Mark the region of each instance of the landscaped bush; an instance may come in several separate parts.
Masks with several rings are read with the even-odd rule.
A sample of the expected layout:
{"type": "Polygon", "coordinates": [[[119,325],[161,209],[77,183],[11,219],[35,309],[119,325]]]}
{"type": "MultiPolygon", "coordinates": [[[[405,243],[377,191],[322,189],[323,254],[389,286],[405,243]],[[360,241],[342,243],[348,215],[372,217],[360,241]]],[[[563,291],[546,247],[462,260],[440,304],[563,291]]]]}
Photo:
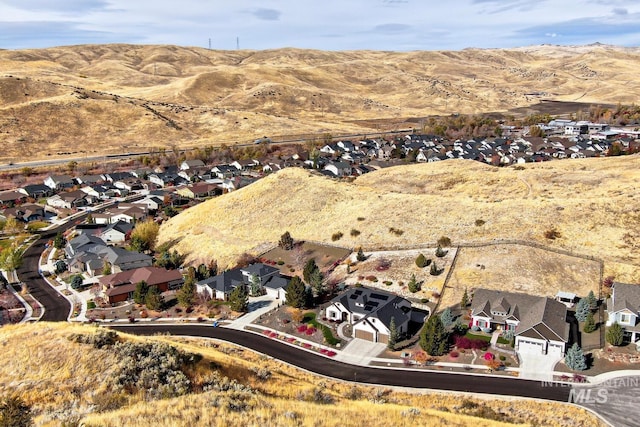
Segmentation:
{"type": "Polygon", "coordinates": [[[92,309],[96,308],[96,304],[95,301],[91,300],[87,302],[87,309],[92,309]]]}
{"type": "Polygon", "coordinates": [[[343,233],[341,232],[337,232],[332,234],[331,240],[334,241],[340,240],[343,236],[343,233]]]}
{"type": "Polygon", "coordinates": [[[506,359],[507,358],[503,355],[500,355],[499,358],[500,361],[505,361],[506,359]]]}
{"type": "Polygon", "coordinates": [[[378,280],[376,276],[372,275],[368,275],[367,277],[366,275],[366,280],[373,282],[377,282],[378,280]]]}
{"type": "Polygon", "coordinates": [[[449,356],[452,358],[457,358],[459,357],[459,353],[458,352],[454,350],[449,353],[449,356]]]}
{"type": "Polygon", "coordinates": [[[384,271],[388,270],[391,266],[391,261],[384,258],[380,258],[377,262],[376,269],[378,271],[384,271]]]}
{"type": "Polygon", "coordinates": [[[483,358],[488,361],[493,360],[495,359],[495,355],[493,353],[489,352],[488,352],[484,354],[483,358]]]}
{"type": "Polygon", "coordinates": [[[284,265],[284,261],[282,260],[278,260],[277,263],[277,265],[284,265]]]}
{"type": "Polygon", "coordinates": [[[352,237],[356,237],[360,235],[362,233],[359,230],[355,229],[351,229],[350,234],[352,237]]]}
{"type": "Polygon", "coordinates": [[[383,283],[387,286],[393,285],[391,284],[394,282],[387,280],[383,281],[383,283]]]}
{"type": "Polygon", "coordinates": [[[427,298],[423,298],[419,301],[421,301],[421,303],[425,304],[429,302],[429,299],[427,298]]]}
{"type": "Polygon", "coordinates": [[[463,336],[455,336],[454,341],[455,347],[459,349],[484,349],[488,348],[489,344],[487,341],[479,339],[471,339],[467,337],[463,336]]]}
{"type": "Polygon", "coordinates": [[[305,332],[306,335],[310,336],[314,334],[317,330],[315,327],[308,327],[305,332]]]}
{"type": "Polygon", "coordinates": [[[307,328],[307,325],[305,324],[303,324],[297,327],[297,331],[300,333],[302,333],[306,332],[307,328]]]}

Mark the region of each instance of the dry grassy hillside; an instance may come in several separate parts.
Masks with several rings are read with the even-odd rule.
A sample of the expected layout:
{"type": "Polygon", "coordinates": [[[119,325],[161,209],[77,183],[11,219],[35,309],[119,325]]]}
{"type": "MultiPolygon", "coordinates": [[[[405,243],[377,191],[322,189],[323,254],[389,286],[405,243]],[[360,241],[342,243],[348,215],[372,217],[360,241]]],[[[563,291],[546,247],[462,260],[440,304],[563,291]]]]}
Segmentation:
{"type": "Polygon", "coordinates": [[[449,236],[453,242],[484,242],[494,239],[523,239],[603,258],[606,262],[606,274],[615,274],[619,280],[640,281],[640,195],[636,189],[640,174],[640,156],[556,161],[539,164],[528,164],[521,168],[496,168],[468,160],[453,160],[427,164],[416,164],[385,169],[362,176],[351,183],[337,182],[301,169],[290,168],[267,177],[250,186],[199,205],[172,219],[162,226],[160,236],[163,241],[178,240],[178,250],[189,254],[191,260],[215,258],[223,265],[231,264],[244,251],[260,252],[268,243],[276,243],[283,232],[289,230],[295,239],[308,239],[332,243],[332,235],[339,231],[345,235],[336,243],[348,247],[386,247],[434,244],[440,236],[449,236]],[[545,239],[544,232],[553,228],[560,232],[560,238],[553,240],[545,239]],[[350,234],[353,228],[361,232],[356,238],[350,234]],[[402,230],[402,235],[390,232],[390,228],[402,230]],[[485,221],[477,226],[476,220],[485,221]]]}
{"type": "MultiPolygon", "coordinates": [[[[238,426],[255,425],[290,426],[432,425],[463,426],[490,426],[515,425],[492,420],[510,418],[513,423],[558,426],[586,426],[601,425],[600,421],[582,409],[564,404],[546,403],[537,401],[466,398],[454,394],[411,394],[379,388],[358,386],[317,377],[255,353],[202,339],[181,339],[162,336],[143,338],[118,334],[119,345],[109,344],[99,348],[69,339],[75,334],[91,341],[99,329],[90,326],[38,323],[0,328],[0,340],[3,350],[3,363],[0,367],[0,398],[16,394],[31,406],[36,426],[82,425],[87,426],[238,426]],[[184,370],[196,390],[177,397],[154,396],[153,391],[119,389],[110,385],[113,377],[121,372],[122,362],[116,354],[121,343],[138,344],[146,348],[154,343],[169,344],[184,352],[204,356],[200,361],[184,370]],[[467,409],[460,407],[465,398],[467,409]]],[[[145,366],[143,372],[153,372],[157,362],[149,363],[146,355],[137,366],[145,366]]],[[[150,384],[158,380],[151,375],[140,375],[150,384]]],[[[167,382],[175,382],[178,375],[168,377],[167,382]]],[[[154,353],[153,360],[162,355],[154,353]]]]}
{"type": "Polygon", "coordinates": [[[640,60],[640,49],[595,45],[574,47],[540,46],[516,49],[467,49],[460,51],[418,51],[405,53],[370,51],[329,52],[297,49],[222,51],[169,46],[102,45],[82,45],[64,47],[0,52],[0,130],[5,146],[4,158],[25,158],[22,146],[26,142],[28,155],[42,157],[70,146],[93,153],[158,147],[245,142],[260,136],[357,132],[369,134],[390,128],[419,126],[419,120],[407,123],[407,118],[439,114],[504,111],[535,105],[540,98],[529,94],[538,93],[545,99],[594,103],[631,103],[637,101],[640,85],[635,76],[640,60]],[[151,104],[156,112],[176,123],[178,127],[167,127],[164,119],[146,109],[151,104]],[[94,90],[106,95],[96,97],[94,90]],[[51,115],[56,121],[42,119],[51,115]]]}

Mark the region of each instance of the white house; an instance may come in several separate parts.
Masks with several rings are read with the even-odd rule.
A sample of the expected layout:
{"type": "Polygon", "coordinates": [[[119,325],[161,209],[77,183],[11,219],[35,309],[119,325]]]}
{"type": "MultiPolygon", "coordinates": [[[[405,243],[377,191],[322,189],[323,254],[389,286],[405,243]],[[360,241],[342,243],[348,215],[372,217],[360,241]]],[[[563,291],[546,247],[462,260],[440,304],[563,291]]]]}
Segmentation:
{"type": "Polygon", "coordinates": [[[412,310],[410,302],[402,297],[383,291],[361,287],[350,289],[343,294],[333,299],[330,304],[325,310],[326,316],[329,320],[348,322],[352,327],[354,337],[374,342],[387,343],[390,335],[391,319],[395,322],[397,334],[401,336],[407,333],[412,310]]]}
{"type": "Polygon", "coordinates": [[[569,334],[569,325],[566,320],[567,307],[562,303],[550,298],[534,296],[525,294],[482,289],[478,289],[473,293],[472,308],[472,328],[477,327],[485,330],[497,330],[510,331],[515,336],[515,349],[520,352],[547,354],[559,357],[563,357],[569,334]]]}
{"type": "Polygon", "coordinates": [[[613,323],[617,323],[624,328],[625,332],[630,338],[632,343],[640,344],[640,326],[639,322],[640,318],[640,285],[636,284],[627,284],[615,282],[612,287],[612,292],[611,296],[607,301],[607,311],[608,317],[606,325],[610,327],[613,323]]]}

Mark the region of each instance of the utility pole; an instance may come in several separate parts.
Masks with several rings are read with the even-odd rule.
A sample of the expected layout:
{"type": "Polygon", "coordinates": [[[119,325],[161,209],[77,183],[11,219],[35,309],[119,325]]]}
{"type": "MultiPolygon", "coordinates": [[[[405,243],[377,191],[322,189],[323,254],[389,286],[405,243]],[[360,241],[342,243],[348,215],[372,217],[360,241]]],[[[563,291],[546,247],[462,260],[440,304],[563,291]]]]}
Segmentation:
{"type": "Polygon", "coordinates": [[[238,51],[240,48],[239,36],[238,38],[237,36],[236,41],[236,47],[238,51]]]}
{"type": "Polygon", "coordinates": [[[208,49],[211,50],[211,38],[209,38],[208,41],[208,49]]]}

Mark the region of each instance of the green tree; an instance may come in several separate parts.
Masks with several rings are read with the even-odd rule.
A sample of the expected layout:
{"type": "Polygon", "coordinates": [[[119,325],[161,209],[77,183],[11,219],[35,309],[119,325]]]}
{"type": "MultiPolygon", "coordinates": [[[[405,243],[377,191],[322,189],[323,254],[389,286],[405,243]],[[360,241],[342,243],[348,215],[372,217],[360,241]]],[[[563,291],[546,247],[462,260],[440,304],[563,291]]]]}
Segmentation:
{"type": "Polygon", "coordinates": [[[233,311],[240,312],[246,312],[248,309],[248,294],[245,285],[237,285],[230,294],[229,299],[229,306],[233,311]]]}
{"type": "Polygon", "coordinates": [[[440,258],[445,256],[447,253],[439,244],[435,252],[435,256],[440,258]]]}
{"type": "Polygon", "coordinates": [[[408,283],[408,288],[411,293],[415,293],[419,291],[421,287],[419,283],[418,283],[416,279],[415,274],[412,274],[410,281],[408,283]]]}
{"type": "Polygon", "coordinates": [[[156,311],[161,309],[163,304],[163,299],[157,287],[155,286],[150,286],[148,291],[145,297],[145,304],[148,309],[156,311]]]}
{"type": "Polygon", "coordinates": [[[149,290],[148,284],[144,280],[137,283],[133,294],[133,299],[136,304],[144,304],[146,296],[149,290]]]}
{"type": "Polygon", "coordinates": [[[593,291],[594,290],[591,290],[586,298],[589,303],[590,309],[596,309],[598,301],[593,291]]]}
{"type": "Polygon", "coordinates": [[[323,281],[324,277],[318,268],[312,272],[310,277],[309,284],[312,288],[317,296],[320,297],[324,294],[324,290],[323,281]]]}
{"type": "Polygon", "coordinates": [[[568,368],[575,371],[582,371],[587,369],[586,358],[582,349],[578,345],[576,342],[567,351],[565,355],[565,363],[568,368]]]}
{"type": "Polygon", "coordinates": [[[421,252],[417,257],[415,261],[415,264],[420,268],[424,268],[427,264],[427,260],[423,254],[421,252]]]}
{"type": "Polygon", "coordinates": [[[398,332],[395,320],[395,317],[392,316],[390,321],[389,330],[389,335],[388,339],[387,346],[390,350],[394,350],[395,346],[397,343],[398,336],[398,332]]]}
{"type": "Polygon", "coordinates": [[[431,316],[423,328],[421,334],[419,343],[422,349],[432,356],[442,356],[447,350],[448,334],[439,316],[431,316]]]}
{"type": "Polygon", "coordinates": [[[286,294],[286,304],[292,307],[297,308],[302,308],[305,306],[306,298],[306,292],[305,287],[303,283],[298,276],[294,276],[290,281],[287,287],[286,294]]]}
{"type": "Polygon", "coordinates": [[[59,249],[63,249],[67,243],[66,240],[61,232],[58,232],[55,237],[53,242],[54,248],[59,249]]]}
{"type": "Polygon", "coordinates": [[[584,322],[586,320],[587,316],[591,310],[590,311],[590,307],[589,302],[587,298],[581,298],[576,307],[575,315],[576,319],[580,322],[584,322]]]}
{"type": "Polygon", "coordinates": [[[461,299],[460,306],[461,309],[465,309],[468,306],[469,302],[469,297],[468,295],[467,288],[465,287],[463,295],[461,299]]]}
{"type": "Polygon", "coordinates": [[[77,289],[81,288],[83,283],[83,279],[82,275],[78,274],[77,274],[73,276],[71,281],[70,284],[73,289],[77,289]]]}
{"type": "Polygon", "coordinates": [[[260,277],[256,274],[252,274],[249,279],[250,287],[250,292],[251,296],[258,296],[261,294],[262,290],[262,286],[260,277]]]}
{"type": "Polygon", "coordinates": [[[285,250],[292,250],[294,246],[294,241],[289,231],[286,231],[281,237],[279,243],[279,247],[280,247],[285,250]]]}
{"type": "Polygon", "coordinates": [[[436,263],[435,261],[431,263],[430,271],[430,275],[436,276],[440,274],[441,272],[438,268],[436,263]]]}
{"type": "Polygon", "coordinates": [[[606,334],[606,340],[612,345],[617,346],[621,346],[624,341],[624,332],[622,327],[616,322],[610,326],[606,334]]]}
{"type": "Polygon", "coordinates": [[[184,282],[182,286],[177,293],[176,296],[178,303],[183,307],[191,307],[195,301],[196,291],[196,285],[195,270],[189,269],[185,278],[184,282]]]}
{"type": "Polygon", "coordinates": [[[590,333],[596,330],[596,326],[593,314],[590,310],[585,320],[584,328],[584,332],[586,333],[590,333]]]}
{"type": "Polygon", "coordinates": [[[362,249],[362,247],[361,246],[358,250],[356,257],[357,261],[360,262],[365,261],[366,259],[366,257],[362,249]]]}
{"type": "Polygon", "coordinates": [[[453,314],[449,308],[447,308],[440,314],[440,318],[442,323],[445,328],[448,328],[453,324],[454,318],[453,314]]]}
{"type": "Polygon", "coordinates": [[[12,396],[10,397],[5,397],[0,403],[0,427],[26,427],[32,425],[32,418],[31,409],[19,396],[12,396]]]}
{"type": "Polygon", "coordinates": [[[310,258],[306,263],[303,270],[303,276],[304,282],[310,284],[311,275],[316,271],[319,270],[314,258],[310,258]]]}

